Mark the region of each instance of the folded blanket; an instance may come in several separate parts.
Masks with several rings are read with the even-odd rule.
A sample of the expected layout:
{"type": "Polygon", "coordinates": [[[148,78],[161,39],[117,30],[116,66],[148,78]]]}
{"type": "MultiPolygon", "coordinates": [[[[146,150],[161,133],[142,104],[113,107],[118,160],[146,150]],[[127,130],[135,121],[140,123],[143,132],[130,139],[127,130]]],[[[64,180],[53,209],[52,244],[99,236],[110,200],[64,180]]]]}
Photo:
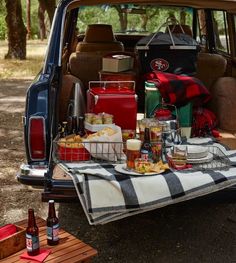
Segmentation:
{"type": "Polygon", "coordinates": [[[229,151],[221,145],[208,138],[192,138],[188,140],[188,144],[213,145],[219,147],[224,154],[227,155],[231,162],[231,166],[226,169],[214,169],[206,171],[194,171],[190,170],[178,171],[168,171],[160,174],[149,176],[142,176],[138,177],[120,173],[115,170],[116,164],[92,163],[80,162],[82,163],[63,163],[64,168],[72,178],[80,201],[90,224],[104,224],[115,220],[161,207],[194,198],[200,196],[205,195],[236,184],[236,151],[229,151]]]}
{"type": "Polygon", "coordinates": [[[166,103],[174,104],[178,107],[186,104],[191,101],[196,105],[199,106],[209,101],[210,97],[210,93],[201,81],[195,77],[191,77],[182,75],[178,75],[170,73],[158,72],[151,72],[144,76],[145,80],[153,81],[160,92],[162,97],[166,103]]]}

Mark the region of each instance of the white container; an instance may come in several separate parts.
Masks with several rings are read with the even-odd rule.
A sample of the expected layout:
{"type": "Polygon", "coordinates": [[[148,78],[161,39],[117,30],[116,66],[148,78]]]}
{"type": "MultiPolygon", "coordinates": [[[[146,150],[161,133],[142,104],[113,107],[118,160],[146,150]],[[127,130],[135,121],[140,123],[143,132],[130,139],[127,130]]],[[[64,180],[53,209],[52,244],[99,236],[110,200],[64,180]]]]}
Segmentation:
{"type": "Polygon", "coordinates": [[[104,57],[103,60],[102,65],[102,69],[103,71],[112,72],[120,72],[129,70],[133,68],[133,59],[131,56],[123,55],[114,55],[110,57],[104,57]]]}
{"type": "Polygon", "coordinates": [[[191,137],[191,129],[193,128],[189,127],[181,127],[181,136],[184,137],[184,135],[187,139],[191,137]]]}

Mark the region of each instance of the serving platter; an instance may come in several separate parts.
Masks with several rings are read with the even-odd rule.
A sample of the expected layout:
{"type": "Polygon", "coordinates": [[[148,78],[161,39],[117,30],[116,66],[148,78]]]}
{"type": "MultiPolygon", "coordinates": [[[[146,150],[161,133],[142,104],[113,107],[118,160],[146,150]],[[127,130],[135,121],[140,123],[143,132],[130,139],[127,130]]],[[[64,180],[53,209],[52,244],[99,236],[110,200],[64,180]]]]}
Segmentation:
{"type": "Polygon", "coordinates": [[[133,170],[131,170],[127,169],[127,167],[125,163],[121,164],[119,164],[115,166],[115,170],[120,173],[129,175],[134,176],[147,176],[156,175],[160,174],[164,172],[164,170],[160,170],[159,174],[158,172],[154,172],[140,173],[136,172],[133,170]]]}

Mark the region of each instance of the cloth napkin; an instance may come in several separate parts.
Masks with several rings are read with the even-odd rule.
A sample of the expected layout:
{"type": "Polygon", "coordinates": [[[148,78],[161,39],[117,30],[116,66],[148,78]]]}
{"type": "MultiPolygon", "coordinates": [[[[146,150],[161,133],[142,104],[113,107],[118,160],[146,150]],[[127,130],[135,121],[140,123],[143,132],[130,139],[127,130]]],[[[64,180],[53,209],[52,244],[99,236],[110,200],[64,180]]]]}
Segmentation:
{"type": "Polygon", "coordinates": [[[111,135],[104,134],[95,136],[97,135],[93,134],[92,138],[91,136],[82,141],[84,146],[91,155],[93,157],[96,159],[105,160],[116,162],[117,160],[121,160],[125,158],[125,156],[123,152],[122,133],[120,126],[116,126],[112,129],[115,130],[115,133],[111,135]]]}
{"type": "Polygon", "coordinates": [[[7,224],[1,227],[0,228],[0,240],[4,239],[16,233],[17,231],[17,227],[13,224],[7,224]]]}
{"type": "Polygon", "coordinates": [[[26,250],[26,252],[25,252],[21,255],[20,256],[21,259],[27,259],[39,262],[43,262],[51,252],[51,250],[47,249],[40,249],[40,253],[38,255],[34,256],[29,256],[26,250]]]}
{"type": "Polygon", "coordinates": [[[150,80],[156,84],[156,86],[160,92],[162,97],[166,103],[174,104],[178,107],[186,104],[191,101],[193,101],[195,105],[201,105],[206,103],[210,98],[210,93],[201,81],[195,77],[191,77],[183,75],[178,75],[170,73],[158,72],[151,72],[144,76],[145,80],[150,80]]]}

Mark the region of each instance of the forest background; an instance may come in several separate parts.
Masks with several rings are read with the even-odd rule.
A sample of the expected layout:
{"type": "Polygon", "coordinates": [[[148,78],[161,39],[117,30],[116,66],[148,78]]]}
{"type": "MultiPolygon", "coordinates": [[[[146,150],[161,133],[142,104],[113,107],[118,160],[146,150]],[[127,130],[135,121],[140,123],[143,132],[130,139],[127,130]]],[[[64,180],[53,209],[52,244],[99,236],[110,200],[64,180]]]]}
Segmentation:
{"type": "MultiPolygon", "coordinates": [[[[41,1],[37,0],[29,0],[31,1],[25,0],[19,0],[15,1],[16,0],[11,0],[8,2],[10,2],[12,6],[17,5],[18,1],[21,3],[22,11],[22,16],[25,26],[27,25],[27,4],[30,4],[30,9],[31,29],[31,39],[40,39],[39,16],[40,14],[40,7],[41,3],[43,2],[47,3],[48,2],[52,2],[53,6],[57,5],[58,0],[41,1]]],[[[0,40],[3,40],[7,38],[7,26],[6,19],[7,11],[6,7],[7,1],[3,0],[1,1],[0,2],[0,40]]],[[[48,27],[50,25],[48,16],[45,12],[45,22],[48,27]]],[[[49,30],[49,28],[46,29],[49,30]]]]}
{"type": "MultiPolygon", "coordinates": [[[[5,59],[16,59],[25,60],[27,55],[27,45],[28,41],[37,40],[43,41],[48,38],[54,14],[55,8],[59,0],[2,0],[0,3],[0,40],[5,40],[8,46],[8,50],[4,56],[5,59]]],[[[191,9],[187,8],[178,9],[172,8],[168,8],[161,12],[159,8],[154,10],[151,8],[146,8],[145,15],[140,16],[142,20],[141,22],[134,20],[130,23],[136,25],[141,24],[143,32],[154,32],[157,30],[159,22],[163,23],[170,15],[177,18],[181,24],[189,24],[191,27],[191,9]],[[148,24],[150,28],[146,28],[148,24]]],[[[92,14],[97,13],[97,9],[92,12],[90,14],[82,12],[79,18],[79,28],[85,29],[87,24],[92,23],[97,23],[98,16],[92,14]]],[[[115,24],[120,25],[121,32],[127,32],[127,23],[122,23],[121,15],[123,15],[119,7],[114,6],[113,13],[115,17],[119,17],[119,21],[115,24]],[[116,12],[118,12],[118,16],[116,12]]],[[[102,21],[109,23],[106,19],[106,12],[102,12],[99,16],[103,16],[102,21]]],[[[223,19],[219,18],[218,23],[223,22],[223,19]]],[[[124,17],[123,22],[128,21],[124,17]]]]}

